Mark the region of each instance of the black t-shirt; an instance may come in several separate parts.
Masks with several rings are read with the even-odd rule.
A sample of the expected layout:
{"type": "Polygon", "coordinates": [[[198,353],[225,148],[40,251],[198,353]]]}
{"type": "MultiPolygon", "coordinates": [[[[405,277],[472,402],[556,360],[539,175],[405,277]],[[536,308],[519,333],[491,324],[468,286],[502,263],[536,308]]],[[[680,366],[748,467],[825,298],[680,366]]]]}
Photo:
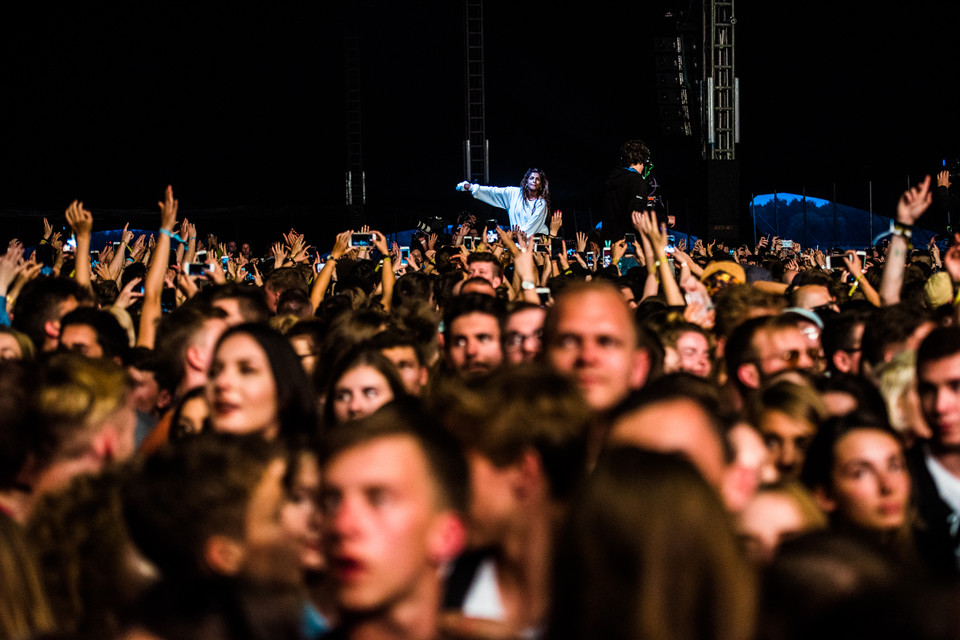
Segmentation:
{"type": "Polygon", "coordinates": [[[604,188],[602,226],[602,238],[615,241],[622,238],[625,233],[633,230],[631,219],[632,212],[636,210],[641,211],[647,208],[647,198],[649,191],[649,185],[639,172],[626,168],[617,168],[605,179],[604,188]]]}

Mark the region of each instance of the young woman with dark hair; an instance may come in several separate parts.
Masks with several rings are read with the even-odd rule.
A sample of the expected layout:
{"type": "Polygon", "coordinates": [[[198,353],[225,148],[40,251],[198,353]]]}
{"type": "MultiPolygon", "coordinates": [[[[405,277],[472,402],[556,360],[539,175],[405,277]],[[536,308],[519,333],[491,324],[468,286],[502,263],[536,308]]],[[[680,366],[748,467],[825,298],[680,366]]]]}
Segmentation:
{"type": "Polygon", "coordinates": [[[318,427],[313,389],[296,353],[283,335],[267,326],[256,324],[243,324],[231,328],[222,335],[215,348],[207,386],[207,397],[210,407],[210,424],[213,431],[240,434],[259,433],[268,439],[282,438],[287,439],[303,434],[314,434],[318,427]]]}

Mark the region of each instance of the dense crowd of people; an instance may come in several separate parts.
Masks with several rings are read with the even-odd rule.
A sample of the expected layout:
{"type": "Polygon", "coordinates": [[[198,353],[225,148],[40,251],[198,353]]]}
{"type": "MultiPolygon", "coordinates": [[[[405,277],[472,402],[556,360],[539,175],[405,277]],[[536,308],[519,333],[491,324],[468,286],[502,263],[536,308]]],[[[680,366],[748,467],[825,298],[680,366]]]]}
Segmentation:
{"type": "Polygon", "coordinates": [[[783,640],[816,637],[960,638],[960,346],[960,234],[945,248],[911,246],[913,227],[931,204],[931,178],[902,193],[888,238],[862,251],[823,252],[765,236],[755,246],[676,242],[663,216],[638,207],[647,194],[636,186],[650,152],[634,143],[614,186],[628,190],[610,199],[624,212],[602,233],[564,234],[563,213],[551,211],[546,174],[531,168],[518,188],[459,187],[508,211],[512,226],[464,216],[455,228],[417,234],[402,248],[375,229],[344,230],[327,251],[292,230],[256,257],[249,238],[220,239],[180,217],[172,187],[159,203],[158,232],[91,247],[95,215],[76,201],[65,212],[75,245],[46,222],[38,238],[9,243],[0,269],[0,639],[510,638],[783,640]]]}

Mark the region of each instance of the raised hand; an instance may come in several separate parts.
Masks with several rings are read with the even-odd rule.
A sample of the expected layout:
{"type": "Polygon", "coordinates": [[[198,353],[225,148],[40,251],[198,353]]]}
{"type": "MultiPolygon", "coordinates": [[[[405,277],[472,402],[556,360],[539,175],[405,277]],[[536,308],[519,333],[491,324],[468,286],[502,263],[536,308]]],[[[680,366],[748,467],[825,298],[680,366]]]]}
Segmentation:
{"type": "Polygon", "coordinates": [[[181,232],[183,240],[187,241],[192,237],[195,241],[197,237],[196,230],[196,226],[192,223],[186,218],[183,218],[181,225],[181,232]]]}
{"type": "Polygon", "coordinates": [[[287,254],[285,249],[283,243],[277,242],[270,247],[274,257],[274,264],[275,268],[281,267],[287,258],[287,254]]]}
{"type": "Polygon", "coordinates": [[[338,259],[344,255],[348,251],[350,238],[353,233],[353,230],[348,230],[342,232],[336,236],[334,246],[330,253],[330,257],[334,259],[338,259]]]}
{"type": "Polygon", "coordinates": [[[0,256],[0,295],[6,295],[9,286],[24,267],[25,263],[22,261],[23,247],[10,248],[3,256],[0,256]]]}
{"type": "Polygon", "coordinates": [[[575,235],[576,245],[576,250],[578,253],[582,253],[586,250],[587,242],[587,235],[585,232],[581,232],[577,231],[575,235]]]}
{"type": "Polygon", "coordinates": [[[93,218],[91,212],[83,208],[83,203],[75,200],[68,207],[66,211],[66,220],[73,230],[76,236],[88,235],[92,232],[93,218]]]}
{"type": "Polygon", "coordinates": [[[923,181],[918,185],[907,189],[901,196],[898,202],[897,209],[897,222],[907,225],[913,225],[918,220],[931,204],[932,200],[932,194],[930,190],[931,178],[928,174],[923,181]]]}
{"type": "Polygon", "coordinates": [[[851,276],[856,279],[863,275],[861,262],[855,251],[846,251],[843,257],[844,267],[851,276]]]}
{"type": "Polygon", "coordinates": [[[43,239],[48,240],[50,239],[53,233],[53,229],[45,216],[42,221],[44,229],[43,235],[43,239]]]}
{"type": "Polygon", "coordinates": [[[949,178],[950,174],[949,170],[943,170],[938,173],[937,177],[937,181],[938,187],[945,187],[949,189],[951,182],[949,178]]]}
{"type": "Polygon", "coordinates": [[[135,290],[142,280],[141,278],[133,278],[128,282],[120,292],[113,306],[119,308],[125,309],[132,305],[136,300],[142,298],[144,294],[141,292],[135,290]]]}
{"type": "Polygon", "coordinates": [[[549,232],[551,236],[557,236],[562,225],[562,211],[558,209],[559,210],[554,211],[551,217],[549,224],[549,232]]]}
{"type": "Polygon", "coordinates": [[[161,213],[161,223],[160,228],[172,231],[176,223],[176,219],[178,210],[178,200],[174,198],[172,186],[168,185],[165,190],[163,201],[158,201],[158,205],[161,213]]]}

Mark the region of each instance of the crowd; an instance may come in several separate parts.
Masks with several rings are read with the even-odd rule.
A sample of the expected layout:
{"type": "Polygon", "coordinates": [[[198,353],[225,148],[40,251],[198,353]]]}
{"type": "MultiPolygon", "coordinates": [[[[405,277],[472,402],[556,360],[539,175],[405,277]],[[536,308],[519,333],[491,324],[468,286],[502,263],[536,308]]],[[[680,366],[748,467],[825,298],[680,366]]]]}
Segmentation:
{"type": "Polygon", "coordinates": [[[9,243],[0,269],[0,638],[235,639],[284,638],[574,638],[633,639],[960,638],[960,339],[960,233],[947,248],[911,246],[912,228],[931,204],[931,178],[902,193],[888,239],[861,251],[822,252],[768,236],[752,247],[700,241],[686,247],[652,210],[632,210],[645,191],[624,201],[627,232],[563,234],[563,213],[551,211],[546,176],[531,169],[518,188],[460,187],[509,210],[512,226],[465,217],[449,232],[418,233],[401,248],[376,229],[344,230],[327,251],[292,229],[257,258],[248,242],[199,235],[168,187],[159,206],[158,232],[91,248],[95,215],[75,201],[65,213],[76,247],[46,222],[39,238],[9,243]]]}

